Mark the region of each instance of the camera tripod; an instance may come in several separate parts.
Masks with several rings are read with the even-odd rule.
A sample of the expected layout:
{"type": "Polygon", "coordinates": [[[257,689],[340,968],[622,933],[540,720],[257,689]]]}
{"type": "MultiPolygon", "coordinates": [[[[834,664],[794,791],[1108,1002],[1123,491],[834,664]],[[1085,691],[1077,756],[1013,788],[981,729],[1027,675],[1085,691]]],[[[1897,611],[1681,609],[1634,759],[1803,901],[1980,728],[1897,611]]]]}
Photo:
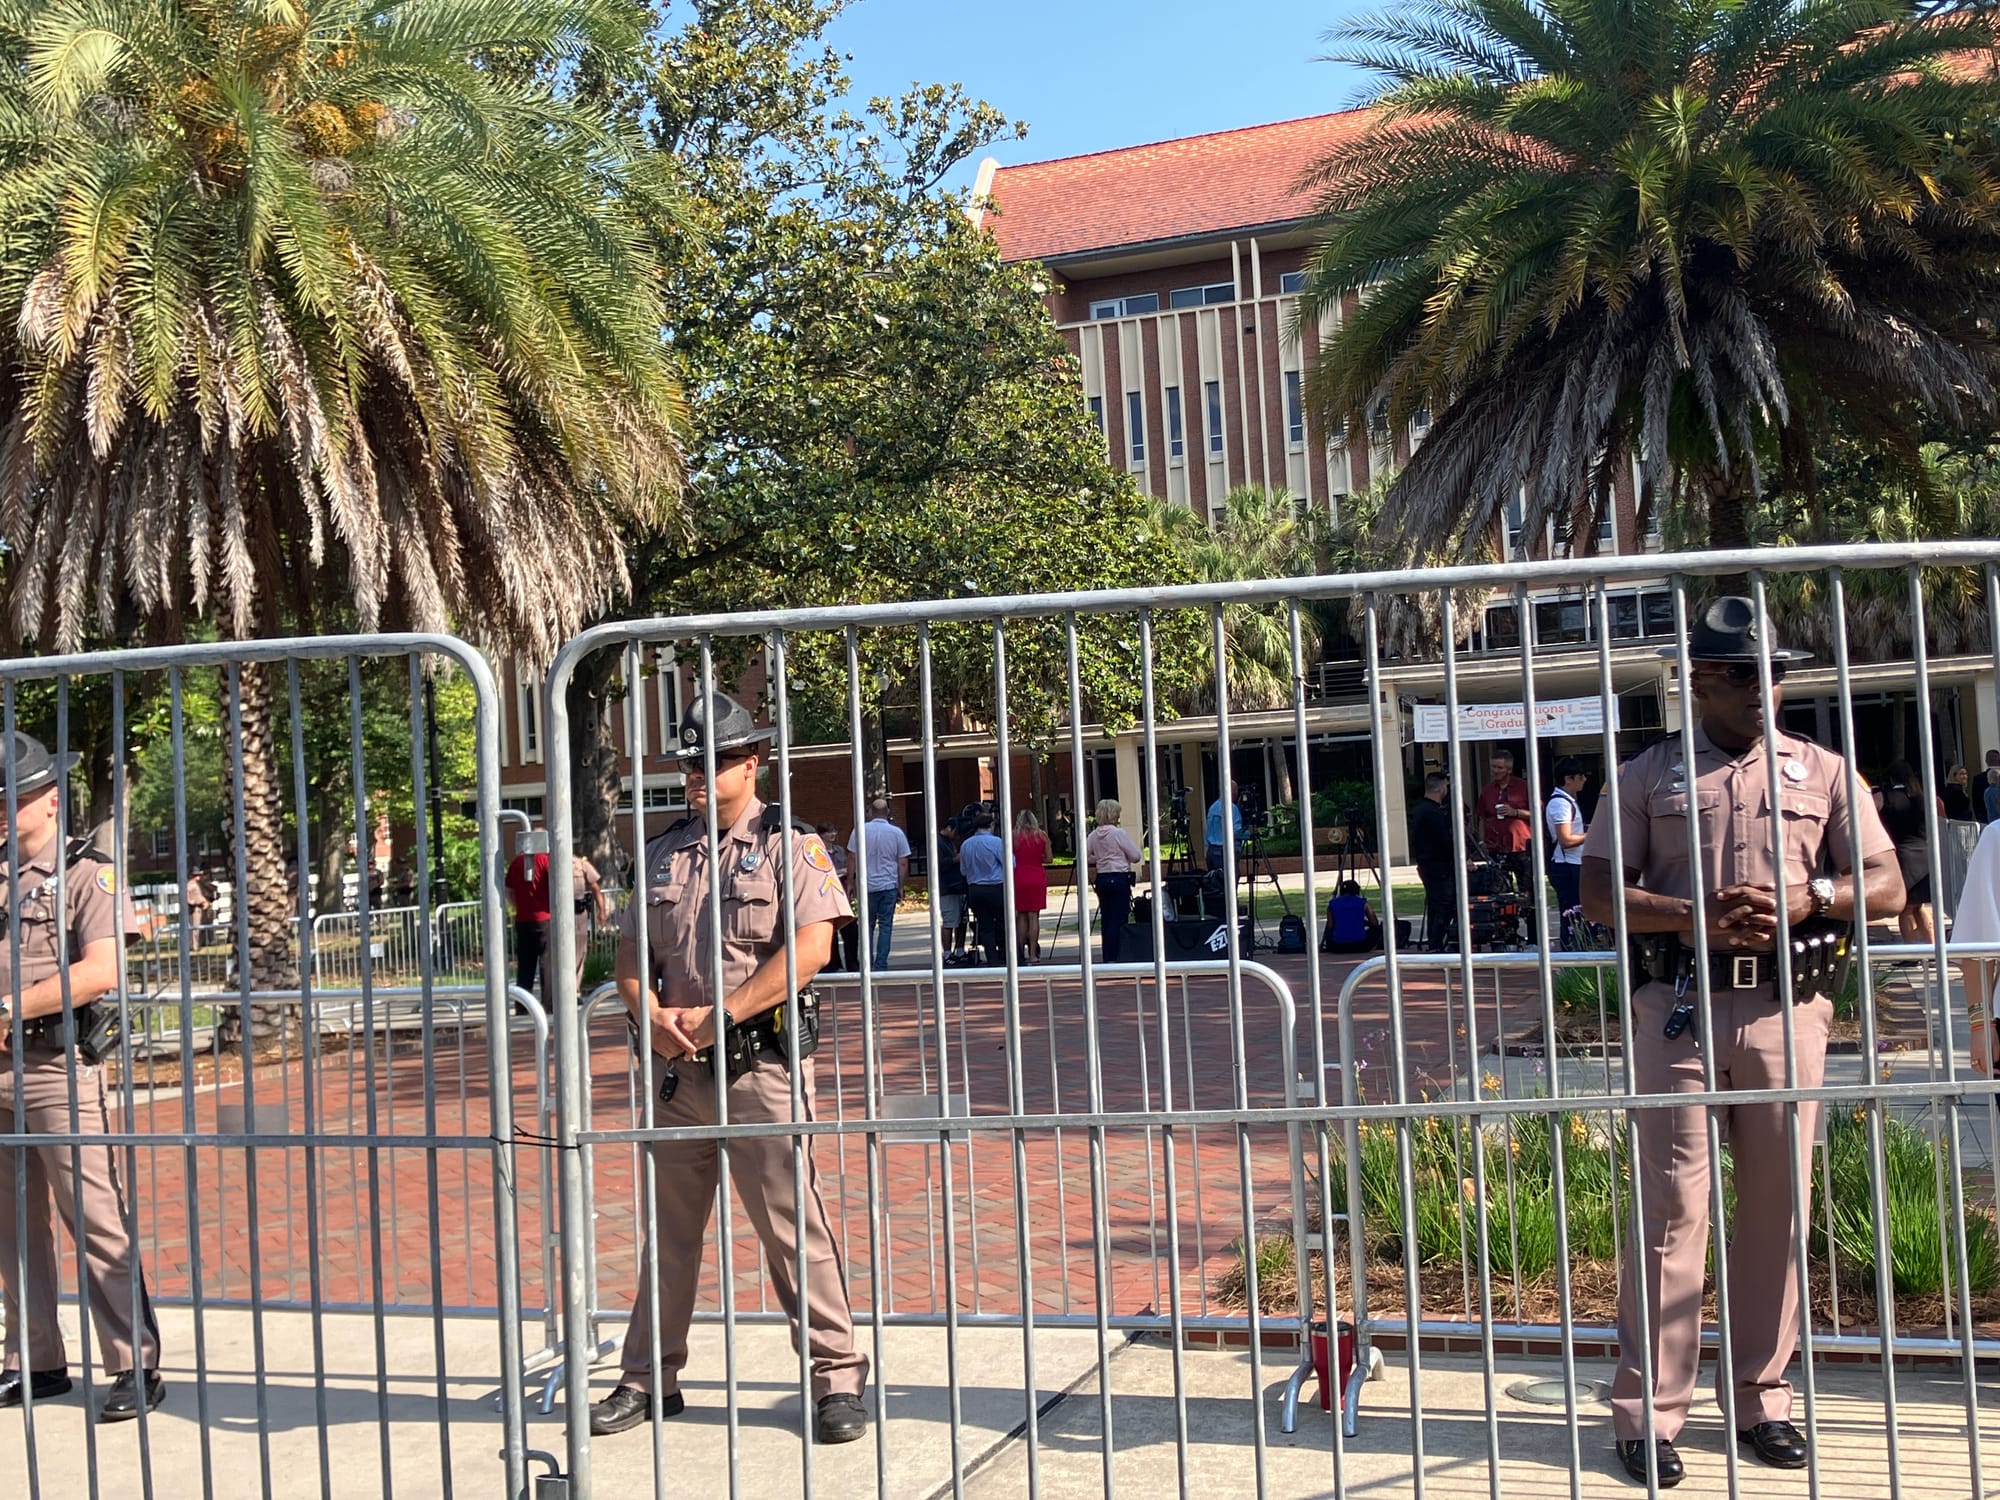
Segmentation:
{"type": "Polygon", "coordinates": [[[1279,900],[1284,916],[1294,915],[1287,896],[1264,847],[1262,826],[1253,823],[1237,861],[1238,881],[1248,883],[1245,903],[1241,908],[1242,915],[1249,918],[1250,948],[1270,948],[1276,945],[1262,939],[1255,915],[1255,901],[1259,880],[1268,880],[1279,900]]]}
{"type": "Polygon", "coordinates": [[[1347,812],[1343,837],[1336,863],[1335,882],[1352,878],[1358,879],[1362,874],[1372,874],[1386,904],[1390,904],[1390,893],[1378,855],[1369,846],[1369,834],[1366,821],[1358,809],[1351,809],[1347,812]]]}
{"type": "Polygon", "coordinates": [[[1163,862],[1163,873],[1192,872],[1197,868],[1192,852],[1190,823],[1186,792],[1183,788],[1173,791],[1168,812],[1168,823],[1166,831],[1168,853],[1163,862]]]}

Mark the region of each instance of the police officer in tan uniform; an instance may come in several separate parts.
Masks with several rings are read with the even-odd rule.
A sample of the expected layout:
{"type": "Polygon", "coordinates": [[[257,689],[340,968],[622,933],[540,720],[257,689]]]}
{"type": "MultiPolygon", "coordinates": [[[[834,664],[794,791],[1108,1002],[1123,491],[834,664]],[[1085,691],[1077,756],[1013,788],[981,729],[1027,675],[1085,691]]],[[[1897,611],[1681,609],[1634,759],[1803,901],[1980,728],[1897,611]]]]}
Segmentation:
{"type": "MultiPolygon", "coordinates": [[[[95,1062],[77,1051],[76,1033],[91,1045],[84,1008],[115,991],[118,980],[118,928],[121,906],[112,865],[78,841],[66,848],[58,836],[58,782],[64,770],[39,742],[16,732],[12,744],[18,813],[10,832],[20,885],[8,890],[9,850],[0,845],[0,1103],[0,1131],[65,1136],[103,1135],[108,1129],[104,1084],[95,1062]],[[61,963],[66,949],[71,1016],[65,1023],[61,963]],[[67,867],[61,890],[68,930],[58,926],[58,865],[67,867]],[[4,915],[9,908],[19,918],[19,950],[4,915]],[[75,1072],[76,1117],[71,1119],[70,1070],[75,1072]],[[22,1078],[17,1100],[14,1052],[18,1047],[22,1078]]],[[[143,1370],[148,1408],[163,1400],[158,1332],[128,1224],[112,1147],[56,1145],[0,1148],[0,1285],[4,1285],[6,1322],[5,1371],[0,1376],[0,1408],[22,1405],[24,1376],[36,1402],[65,1394],[72,1388],[57,1310],[59,1275],[54,1228],[56,1218],[73,1231],[81,1207],[82,1245],[91,1315],[111,1387],[99,1415],[105,1423],[134,1419],[142,1397],[136,1372],[143,1370]],[[17,1183],[26,1177],[26,1220],[17,1224],[17,1183]],[[21,1238],[26,1237],[27,1287],[18,1284],[21,1238]],[[133,1328],[135,1287],[141,1326],[133,1328]]]]}
{"type": "MultiPolygon", "coordinates": [[[[635,899],[623,918],[615,973],[622,998],[655,1054],[657,1127],[711,1125],[718,1119],[713,1053],[736,1036],[756,1043],[755,1063],[728,1084],[728,1120],[733,1123],[792,1121],[790,1068],[798,1068],[806,1119],[813,1118],[815,1095],[811,1057],[789,1064],[784,902],[791,902],[795,919],[794,971],[802,991],[828,961],[837,930],[853,919],[831,856],[809,824],[795,824],[790,868],[785,867],[781,818],[754,793],[761,746],[770,736],[739,703],[715,694],[715,785],[706,783],[703,761],[707,725],[700,700],[690,709],[677,738],[693,815],[652,842],[647,851],[645,902],[635,899]],[[719,1011],[712,1005],[707,818],[716,818],[721,871],[724,993],[719,1011]],[[642,913],[647,923],[650,984],[640,983],[637,924],[642,913]]],[[[856,1348],[846,1280],[807,1149],[803,1221],[796,1220],[792,1140],[782,1135],[739,1138],[730,1147],[731,1176],[758,1236],[797,1347],[802,1320],[811,1359],[816,1441],[841,1444],[863,1436],[868,1360],[856,1348]],[[796,1279],[800,1238],[807,1248],[803,1305],[796,1279]]],[[[654,1143],[657,1217],[647,1230],[658,1249],[659,1293],[642,1280],[624,1344],[621,1383],[591,1411],[592,1432],[613,1433],[684,1411],[679,1384],[718,1180],[718,1151],[713,1139],[654,1143]],[[652,1392],[652,1340],[657,1327],[663,1392],[652,1392]]]]}
{"type": "MultiPolygon", "coordinates": [[[[1703,1047],[1711,1055],[1718,1090],[1787,1087],[1784,1019],[1774,966],[1779,929],[1755,607],[1744,597],[1722,597],[1702,610],[1690,632],[1688,689],[1700,720],[1692,731],[1695,765],[1685,765],[1678,734],[1643,750],[1621,770],[1619,784],[1626,912],[1635,947],[1632,1041],[1637,1088],[1644,1095],[1703,1090],[1703,1047]],[[1712,1000],[1711,1035],[1700,1035],[1692,897],[1698,880],[1704,894],[1712,1000]],[[1687,818],[1696,812],[1701,868],[1690,867],[1687,818]]],[[[1628,1474],[1645,1483],[1650,1446],[1662,1488],[1678,1485],[1685,1468],[1673,1446],[1690,1410],[1699,1357],[1710,1199],[1708,1136],[1701,1109],[1635,1111],[1642,1226],[1620,1280],[1620,1359],[1611,1399],[1620,1458],[1628,1474]],[[1640,1330],[1642,1295],[1652,1343],[1654,1430],[1646,1432],[1640,1330]]],[[[1734,1368],[1716,1376],[1734,1382],[1739,1443],[1772,1467],[1804,1468],[1808,1445],[1791,1418],[1792,1388],[1783,1375],[1796,1346],[1801,1306],[1794,1251],[1793,1172],[1808,1186],[1819,1104],[1798,1104],[1799,1160],[1790,1157],[1784,1104],[1729,1104],[1724,1094],[1714,1106],[1734,1164],[1736,1207],[1729,1243],[1730,1322],[1734,1368]]],[[[1796,1087],[1821,1085],[1831,1011],[1824,954],[1832,945],[1804,946],[1842,924],[1894,915],[1902,903],[1902,878],[1871,799],[1849,804],[1844,758],[1780,729],[1775,733],[1787,909],[1793,950],[1796,1087]]],[[[1609,926],[1616,918],[1610,818],[1599,818],[1585,842],[1581,886],[1586,916],[1609,926]]],[[[1770,649],[1774,716],[1787,666],[1808,653],[1770,649]]]]}

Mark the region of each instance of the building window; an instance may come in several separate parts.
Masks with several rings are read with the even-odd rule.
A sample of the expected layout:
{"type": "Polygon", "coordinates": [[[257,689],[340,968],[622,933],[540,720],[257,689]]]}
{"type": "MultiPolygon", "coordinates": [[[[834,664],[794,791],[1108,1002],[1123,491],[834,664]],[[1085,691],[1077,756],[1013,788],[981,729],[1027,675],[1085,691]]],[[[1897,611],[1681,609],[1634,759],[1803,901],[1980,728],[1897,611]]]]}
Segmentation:
{"type": "Polygon", "coordinates": [[[1099,300],[1091,302],[1090,315],[1092,320],[1114,319],[1158,312],[1160,299],[1157,293],[1148,293],[1116,298],[1099,300]]]}
{"type": "Polygon", "coordinates": [[[1616,551],[1616,526],[1614,513],[1608,505],[1605,511],[1598,521],[1597,538],[1600,550],[1616,551]]]}
{"type": "Polygon", "coordinates": [[[650,747],[655,754],[673,746],[683,713],[680,670],[675,649],[670,646],[661,652],[655,660],[659,700],[658,709],[661,727],[659,743],[650,747]]]}
{"type": "Polygon", "coordinates": [[[1538,603],[1534,607],[1534,627],[1537,646],[1582,643],[1589,638],[1584,601],[1565,599],[1538,603]]]}
{"type": "Polygon", "coordinates": [[[1106,436],[1106,429],[1104,403],[1102,396],[1090,396],[1088,400],[1090,414],[1102,438],[1106,436]]]}
{"type": "Polygon", "coordinates": [[[1220,282],[1200,286],[1177,288],[1170,293],[1169,304],[1172,308],[1179,309],[1229,303],[1235,301],[1235,290],[1233,282],[1220,282]]]}
{"type": "MultiPolygon", "coordinates": [[[[647,785],[644,790],[645,809],[648,813],[677,811],[685,808],[687,804],[684,785],[677,782],[670,785],[647,785]]],[[[630,817],[633,811],[629,783],[622,791],[617,812],[620,817],[630,817]]]]}
{"type": "Polygon", "coordinates": [[[1127,392],[1129,446],[1130,458],[1133,463],[1143,462],[1145,458],[1144,421],[1142,395],[1138,392],[1127,392]]]}
{"type": "Polygon", "coordinates": [[[1183,459],[1185,450],[1181,392],[1178,386],[1167,386],[1165,390],[1165,402],[1170,459],[1183,459]]]}
{"type": "Polygon", "coordinates": [[[154,830],[152,838],[152,853],[156,859],[167,859],[172,857],[174,850],[174,834],[171,828],[154,830]]]}
{"type": "Polygon", "coordinates": [[[1295,295],[1303,293],[1306,287],[1307,273],[1303,271],[1282,272],[1279,279],[1279,290],[1281,295],[1295,295]]]}
{"type": "Polygon", "coordinates": [[[519,812],[533,819],[541,819],[544,812],[544,798],[540,795],[527,796],[502,797],[501,806],[503,810],[519,812]]]}
{"type": "Polygon", "coordinates": [[[1208,451],[1211,456],[1222,456],[1224,452],[1224,440],[1221,388],[1220,381],[1207,381],[1205,385],[1205,397],[1208,451]]]}
{"type": "Polygon", "coordinates": [[[1509,558],[1517,558],[1522,555],[1525,524],[1525,513],[1524,496],[1518,495],[1507,504],[1505,517],[1506,533],[1506,552],[1509,558]]]}
{"type": "Polygon", "coordinates": [[[1305,439],[1305,420],[1303,408],[1302,373],[1297,371],[1286,371],[1285,376],[1285,395],[1288,442],[1294,446],[1303,446],[1305,439]]]}
{"type": "Polygon", "coordinates": [[[1427,433],[1432,424],[1432,415],[1428,404],[1423,404],[1413,410],[1409,424],[1409,429],[1413,438],[1420,438],[1427,433]]]}
{"type": "Polygon", "coordinates": [[[538,761],[541,757],[540,716],[541,707],[538,695],[531,686],[521,682],[517,687],[517,714],[520,731],[519,747],[522,761],[538,761]]]}
{"type": "Polygon", "coordinates": [[[1517,649],[1520,643],[1519,618],[1515,605],[1505,604],[1491,607],[1485,612],[1483,633],[1486,650],[1517,649]]]}

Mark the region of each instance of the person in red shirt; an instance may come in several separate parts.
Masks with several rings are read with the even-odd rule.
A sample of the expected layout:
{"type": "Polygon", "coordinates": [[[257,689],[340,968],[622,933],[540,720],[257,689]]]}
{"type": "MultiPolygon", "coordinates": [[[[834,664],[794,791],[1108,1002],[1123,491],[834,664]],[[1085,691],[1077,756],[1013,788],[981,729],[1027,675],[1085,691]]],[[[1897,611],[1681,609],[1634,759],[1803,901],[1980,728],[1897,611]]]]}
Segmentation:
{"type": "Polygon", "coordinates": [[[1481,838],[1487,853],[1513,874],[1522,893],[1532,895],[1532,812],[1528,781],[1515,775],[1515,761],[1512,751],[1502,747],[1491,753],[1492,778],[1481,791],[1474,807],[1481,825],[1481,838]]]}
{"type": "Polygon", "coordinates": [[[531,834],[523,837],[521,852],[517,853],[506,872],[505,885],[514,916],[516,944],[516,985],[532,994],[548,946],[550,915],[549,861],[545,834],[531,834]]]}

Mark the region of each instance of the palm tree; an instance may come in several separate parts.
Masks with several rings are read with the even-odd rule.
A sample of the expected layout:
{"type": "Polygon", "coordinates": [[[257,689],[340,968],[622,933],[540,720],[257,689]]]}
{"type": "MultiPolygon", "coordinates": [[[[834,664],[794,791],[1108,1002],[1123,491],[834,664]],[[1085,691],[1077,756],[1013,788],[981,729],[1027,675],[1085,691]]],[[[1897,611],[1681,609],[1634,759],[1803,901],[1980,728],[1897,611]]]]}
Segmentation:
{"type": "MultiPolygon", "coordinates": [[[[1257,580],[1309,574],[1315,570],[1316,520],[1290,497],[1253,486],[1231,488],[1211,522],[1185,503],[1155,499],[1150,502],[1150,529],[1182,558],[1195,581],[1204,583],[1257,580]]],[[[1229,605],[1222,610],[1230,709],[1240,712],[1290,705],[1295,674],[1288,611],[1285,606],[1229,605]]],[[[1188,711],[1212,711],[1215,706],[1215,680],[1212,668],[1180,705],[1188,711]]],[[[1319,621],[1305,612],[1300,619],[1305,668],[1315,662],[1320,644],[1319,621]]]]}
{"type": "MultiPolygon", "coordinates": [[[[9,552],[7,609],[18,637],[70,650],[93,632],[121,639],[136,615],[169,639],[203,616],[236,640],[350,620],[363,629],[457,629],[495,648],[542,660],[624,583],[620,523],[665,524],[678,515],[680,407],[635,206],[667,207],[631,142],[555,82],[579,64],[638,43],[632,7],[598,0],[0,0],[0,534],[9,552]]],[[[244,672],[242,743],[253,977],[261,988],[293,985],[267,674],[244,672]]]]}
{"type": "Polygon", "coordinates": [[[1990,21],[1969,11],[1928,18],[1894,0],[1426,0],[1344,27],[1345,56],[1381,77],[1370,125],[1311,172],[1324,237],[1312,254],[1300,326],[1345,311],[1312,376],[1311,397],[1328,421],[1400,423],[1421,406],[1440,414],[1396,485],[1386,521],[1401,535],[1476,541],[1519,494],[1532,531],[1550,520],[1590,537],[1616,474],[1636,456],[1651,494],[1687,493],[1711,545],[1744,544],[1747,508],[1773,455],[1809,465],[1814,431],[1831,419],[1910,448],[1926,414],[1955,423],[1996,406],[1995,292],[2000,278],[2000,167],[1992,125],[2000,102],[1990,21]]]}

